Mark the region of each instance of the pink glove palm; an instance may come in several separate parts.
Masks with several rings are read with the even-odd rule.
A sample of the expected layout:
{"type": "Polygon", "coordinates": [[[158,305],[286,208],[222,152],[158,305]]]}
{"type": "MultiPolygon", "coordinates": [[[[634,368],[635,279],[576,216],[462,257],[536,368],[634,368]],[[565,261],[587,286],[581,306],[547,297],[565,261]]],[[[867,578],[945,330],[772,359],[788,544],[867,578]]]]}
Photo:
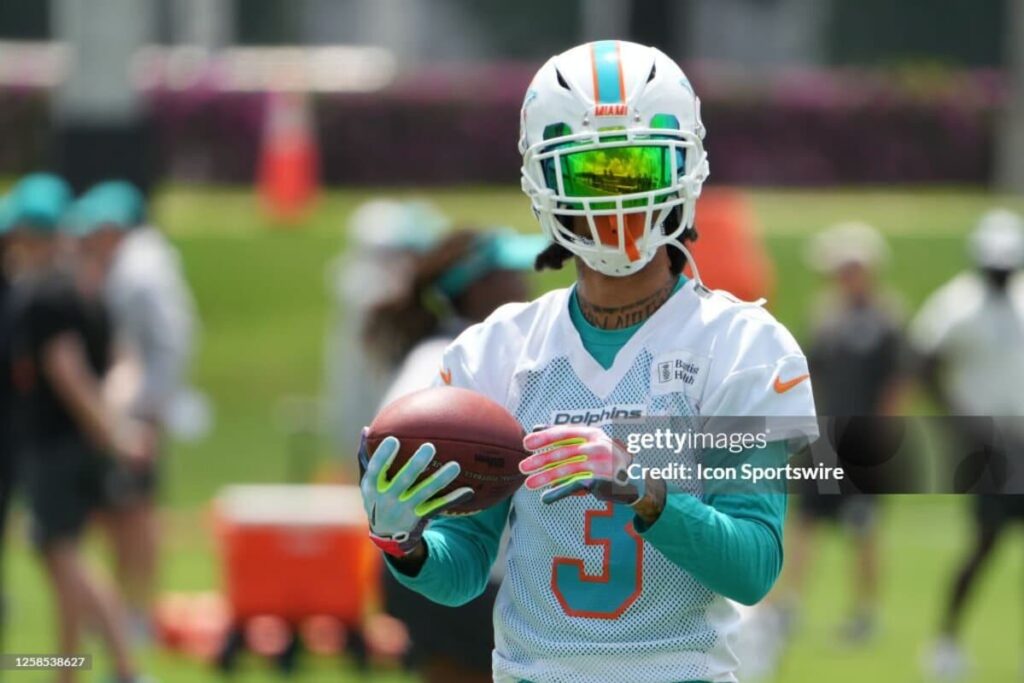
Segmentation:
{"type": "Polygon", "coordinates": [[[521,473],[528,475],[524,485],[530,490],[549,489],[542,494],[542,502],[549,504],[585,489],[600,499],[633,505],[643,497],[644,483],[642,478],[629,476],[633,459],[623,446],[610,438],[601,428],[570,426],[556,426],[529,434],[524,439],[524,448],[533,453],[519,464],[521,473]]]}

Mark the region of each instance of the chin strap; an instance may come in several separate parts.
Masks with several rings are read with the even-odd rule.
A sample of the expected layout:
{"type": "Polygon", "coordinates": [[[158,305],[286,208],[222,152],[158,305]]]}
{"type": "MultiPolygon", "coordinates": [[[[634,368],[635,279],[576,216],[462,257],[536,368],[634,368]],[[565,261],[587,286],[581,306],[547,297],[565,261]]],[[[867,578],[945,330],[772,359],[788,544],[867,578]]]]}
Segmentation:
{"type": "MultiPolygon", "coordinates": [[[[669,241],[668,246],[677,247],[685,256],[693,274],[693,278],[695,282],[695,286],[704,292],[710,294],[712,290],[705,285],[701,279],[696,261],[680,239],[669,241]]],[[[761,307],[766,303],[766,299],[760,298],[755,301],[743,301],[738,299],[726,291],[725,294],[738,303],[742,303],[761,307]]],[[[722,292],[725,290],[714,290],[722,292]]]]}
{"type": "Polygon", "coordinates": [[[691,269],[696,286],[710,292],[701,279],[697,264],[692,254],[684,245],[682,239],[675,239],[668,242],[667,246],[676,248],[682,252],[686,259],[691,269]]]}

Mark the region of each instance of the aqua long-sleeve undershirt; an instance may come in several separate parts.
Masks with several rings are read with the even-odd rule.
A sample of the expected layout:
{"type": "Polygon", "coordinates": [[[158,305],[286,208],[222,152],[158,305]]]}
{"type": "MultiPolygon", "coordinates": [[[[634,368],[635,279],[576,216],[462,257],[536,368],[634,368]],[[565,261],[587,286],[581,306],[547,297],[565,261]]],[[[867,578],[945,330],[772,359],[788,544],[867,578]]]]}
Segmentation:
{"type": "MultiPolygon", "coordinates": [[[[786,503],[784,493],[750,492],[706,493],[702,499],[688,493],[668,493],[663,513],[649,527],[636,517],[633,526],[649,545],[712,591],[744,604],[754,604],[766,595],[778,577],[783,559],[782,542],[786,503]]],[[[510,503],[506,502],[471,517],[446,518],[434,521],[425,533],[427,559],[416,576],[405,575],[391,565],[392,572],[401,583],[439,603],[453,606],[466,603],[483,593],[508,515],[510,503]]],[[[760,466],[784,466],[787,454],[784,444],[773,443],[764,448],[738,454],[716,453],[707,460],[754,463],[760,466]]]]}

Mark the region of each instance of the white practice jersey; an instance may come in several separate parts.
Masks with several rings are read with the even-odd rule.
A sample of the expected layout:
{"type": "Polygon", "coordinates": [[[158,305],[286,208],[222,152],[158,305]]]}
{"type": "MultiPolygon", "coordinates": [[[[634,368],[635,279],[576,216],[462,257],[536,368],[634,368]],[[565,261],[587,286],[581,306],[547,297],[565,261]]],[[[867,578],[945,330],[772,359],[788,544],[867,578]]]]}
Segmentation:
{"type": "Polygon", "coordinates": [[[1024,277],[1018,276],[1012,281],[1006,295],[998,295],[990,289],[980,275],[972,272],[959,275],[935,292],[925,303],[910,327],[910,341],[920,354],[939,356],[943,362],[944,384],[957,412],[964,414],[999,416],[1024,416],[1024,315],[1024,277]]]}
{"type": "MultiPolygon", "coordinates": [[[[705,416],[793,416],[806,438],[818,434],[806,361],[792,335],[761,307],[699,288],[690,280],[650,318],[620,350],[611,368],[603,369],[586,350],[569,316],[569,290],[556,290],[531,303],[507,305],[461,335],[446,352],[442,377],[452,384],[477,391],[505,406],[525,428],[624,414],[680,417],[698,422],[705,416]]],[[[737,663],[728,643],[738,618],[731,602],[709,590],[640,538],[632,527],[633,511],[627,506],[604,503],[591,496],[573,496],[550,506],[540,503],[540,492],[521,489],[513,496],[506,573],[495,607],[495,680],[504,681],[528,680],[534,683],[665,683],[695,680],[734,681],[737,663]]],[[[779,431],[775,439],[796,436],[779,431]]],[[[614,435],[616,424],[606,426],[614,435]]]]}

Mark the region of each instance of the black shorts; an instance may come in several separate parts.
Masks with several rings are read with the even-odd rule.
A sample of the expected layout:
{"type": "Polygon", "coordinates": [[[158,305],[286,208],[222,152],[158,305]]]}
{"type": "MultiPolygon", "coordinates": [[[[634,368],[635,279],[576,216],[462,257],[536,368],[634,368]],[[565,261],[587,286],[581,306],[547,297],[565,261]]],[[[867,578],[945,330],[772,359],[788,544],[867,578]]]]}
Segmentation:
{"type": "MultiPolygon", "coordinates": [[[[0,443],[0,552],[1,554],[6,525],[6,520],[14,490],[14,483],[16,478],[15,455],[12,447],[8,443],[0,443]]],[[[5,434],[0,436],[8,436],[5,434]]]]}
{"type": "Polygon", "coordinates": [[[975,517],[978,524],[981,528],[993,531],[1000,531],[1008,522],[1017,521],[1024,521],[1024,495],[980,495],[975,498],[975,517]]]}
{"type": "Polygon", "coordinates": [[[106,474],[103,491],[103,502],[105,507],[113,511],[130,507],[142,503],[152,502],[155,498],[157,492],[159,480],[158,462],[151,462],[143,466],[126,463],[122,461],[114,461],[106,474]]]}
{"type": "Polygon", "coordinates": [[[488,674],[492,671],[492,653],[494,646],[493,623],[493,611],[498,588],[493,582],[489,583],[483,594],[466,604],[458,607],[447,607],[436,603],[402,585],[384,568],[384,595],[386,612],[406,624],[412,643],[412,659],[418,663],[434,656],[443,656],[458,662],[468,669],[488,674]]]}
{"type": "Polygon", "coordinates": [[[110,467],[110,460],[79,440],[70,438],[28,446],[19,462],[20,473],[32,520],[32,537],[41,549],[56,541],[77,539],[82,533],[91,515],[104,505],[104,483],[110,467]]]}
{"type": "Polygon", "coordinates": [[[828,495],[809,491],[802,491],[797,494],[798,508],[801,517],[817,520],[838,521],[844,497],[833,493],[828,495]]]}
{"type": "Polygon", "coordinates": [[[878,499],[874,496],[866,494],[827,494],[804,492],[798,495],[799,513],[804,519],[815,521],[826,521],[844,524],[853,533],[865,533],[874,528],[877,518],[878,499]]]}

